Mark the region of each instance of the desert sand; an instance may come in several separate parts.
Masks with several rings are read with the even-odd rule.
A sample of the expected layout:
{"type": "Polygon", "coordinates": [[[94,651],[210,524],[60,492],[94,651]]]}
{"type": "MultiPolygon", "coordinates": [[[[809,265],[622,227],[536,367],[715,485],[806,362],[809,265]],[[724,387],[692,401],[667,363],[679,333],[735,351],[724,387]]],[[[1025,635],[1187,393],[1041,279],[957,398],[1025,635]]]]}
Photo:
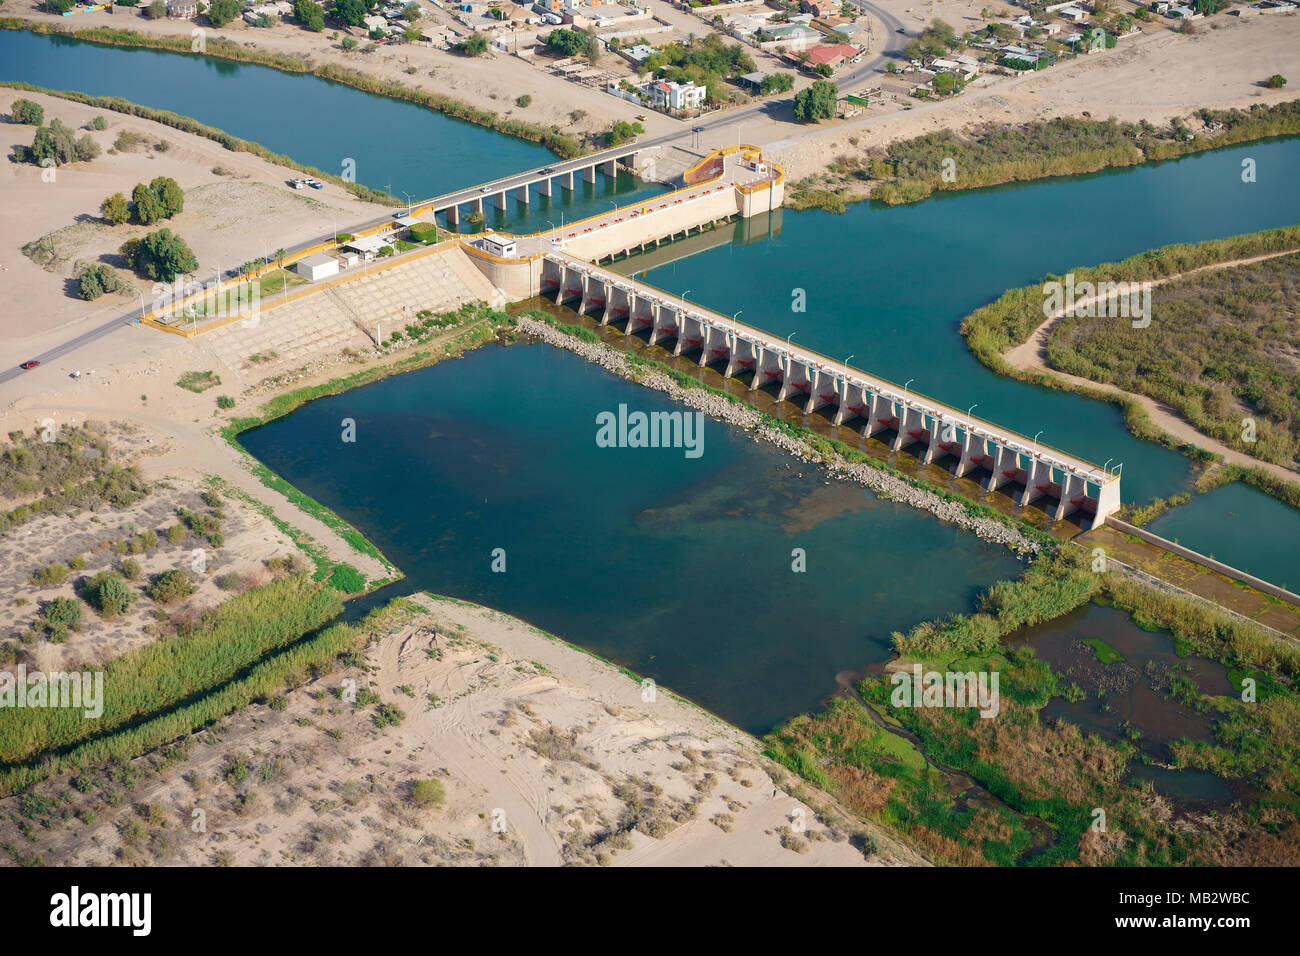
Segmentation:
{"type": "Polygon", "coordinates": [[[327,674],[288,694],[283,710],[256,704],[193,740],[187,759],[157,774],[140,760],[125,774],[136,782],[127,797],[107,774],[87,773],[72,788],[65,777],[37,786],[35,794],[68,794],[62,808],[78,815],[43,833],[37,846],[15,832],[17,797],[6,799],[1,831],[22,856],[38,852],[46,864],[303,865],[676,865],[797,866],[918,865],[925,861],[874,825],[854,820],[825,795],[807,787],[761,756],[759,742],[661,689],[648,701],[640,684],[619,670],[496,611],[422,597],[429,610],[373,641],[365,655],[365,666],[327,674]],[[420,808],[410,798],[416,780],[437,780],[446,796],[439,804],[420,808]],[[373,718],[381,705],[396,705],[406,716],[380,729],[373,718]],[[347,701],[347,681],[356,681],[358,704],[347,701]],[[876,849],[864,855],[861,834],[870,834],[876,849]]]}

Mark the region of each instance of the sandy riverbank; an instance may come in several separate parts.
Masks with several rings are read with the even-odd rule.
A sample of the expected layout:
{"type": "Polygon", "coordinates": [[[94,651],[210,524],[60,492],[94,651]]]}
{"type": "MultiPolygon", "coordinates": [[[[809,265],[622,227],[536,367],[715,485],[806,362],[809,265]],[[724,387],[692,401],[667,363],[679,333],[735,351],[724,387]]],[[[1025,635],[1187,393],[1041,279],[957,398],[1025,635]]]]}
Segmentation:
{"type": "MultiPolygon", "coordinates": [[[[796,866],[921,865],[925,861],[879,827],[857,821],[826,797],[762,758],[758,741],[659,688],[652,696],[623,672],[503,614],[459,602],[421,600],[429,609],[369,645],[363,670],[353,667],[325,675],[286,695],[283,709],[254,705],[192,739],[187,758],[156,775],[135,761],[137,781],[126,803],[106,775],[83,773],[75,790],[60,778],[38,786],[33,792],[68,794],[78,819],[56,824],[35,849],[46,865],[517,865],[796,866]],[[444,797],[423,808],[410,799],[416,780],[437,781],[444,797]],[[400,708],[405,717],[382,728],[374,718],[379,704],[400,708]],[[343,699],[345,680],[356,681],[358,704],[343,699]]],[[[19,814],[5,812],[0,828],[24,856],[33,850],[15,830],[19,814]]],[[[17,796],[0,803],[16,809],[17,796]]]]}

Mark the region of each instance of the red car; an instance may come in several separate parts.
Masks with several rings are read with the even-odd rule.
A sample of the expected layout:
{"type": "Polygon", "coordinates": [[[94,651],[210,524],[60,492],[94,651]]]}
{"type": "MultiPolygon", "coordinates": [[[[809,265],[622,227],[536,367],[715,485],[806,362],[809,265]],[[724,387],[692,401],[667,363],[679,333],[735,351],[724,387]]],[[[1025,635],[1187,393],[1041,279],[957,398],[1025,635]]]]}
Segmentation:
{"type": "Polygon", "coordinates": [[[23,369],[31,369],[40,365],[41,364],[39,360],[29,360],[29,361],[22,363],[20,367],[23,369]]]}

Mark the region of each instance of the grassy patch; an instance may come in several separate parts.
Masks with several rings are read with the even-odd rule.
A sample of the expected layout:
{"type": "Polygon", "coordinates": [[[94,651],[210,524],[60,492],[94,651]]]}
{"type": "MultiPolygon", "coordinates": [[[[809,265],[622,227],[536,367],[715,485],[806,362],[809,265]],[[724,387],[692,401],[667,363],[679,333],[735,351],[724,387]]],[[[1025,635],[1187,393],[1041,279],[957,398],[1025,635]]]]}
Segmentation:
{"type": "Polygon", "coordinates": [[[221,384],[220,378],[213,371],[192,371],[184,373],[176,382],[176,386],[196,393],[200,393],[208,389],[221,384]]]}
{"type": "Polygon", "coordinates": [[[1081,640],[1084,644],[1092,648],[1099,662],[1104,665],[1123,663],[1126,659],[1124,655],[1099,638],[1089,638],[1081,640]]]}

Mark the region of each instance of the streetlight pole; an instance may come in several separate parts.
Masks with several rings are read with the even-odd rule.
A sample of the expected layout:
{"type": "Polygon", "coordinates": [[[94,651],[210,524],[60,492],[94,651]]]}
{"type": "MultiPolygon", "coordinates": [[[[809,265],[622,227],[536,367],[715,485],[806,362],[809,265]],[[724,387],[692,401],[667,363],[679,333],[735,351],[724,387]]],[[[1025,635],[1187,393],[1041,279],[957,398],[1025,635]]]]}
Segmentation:
{"type": "Polygon", "coordinates": [[[743,310],[739,310],[733,314],[732,319],[733,317],[733,322],[738,322],[738,315],[743,314],[743,310]]]}
{"type": "Polygon", "coordinates": [[[407,217],[411,217],[412,205],[411,195],[404,192],[403,190],[403,195],[407,200],[408,204],[407,209],[407,217]]]}
{"type": "Polygon", "coordinates": [[[907,400],[908,388],[913,380],[915,379],[910,377],[904,385],[903,394],[903,403],[904,407],[907,407],[907,400]]]}
{"type": "Polygon", "coordinates": [[[979,403],[975,403],[969,407],[967,412],[968,424],[968,428],[971,427],[971,420],[973,409],[978,406],[979,403]]]}
{"type": "Polygon", "coordinates": [[[1038,438],[1046,429],[1040,429],[1035,435],[1033,441],[1033,454],[1036,455],[1037,451],[1038,438]]]}

